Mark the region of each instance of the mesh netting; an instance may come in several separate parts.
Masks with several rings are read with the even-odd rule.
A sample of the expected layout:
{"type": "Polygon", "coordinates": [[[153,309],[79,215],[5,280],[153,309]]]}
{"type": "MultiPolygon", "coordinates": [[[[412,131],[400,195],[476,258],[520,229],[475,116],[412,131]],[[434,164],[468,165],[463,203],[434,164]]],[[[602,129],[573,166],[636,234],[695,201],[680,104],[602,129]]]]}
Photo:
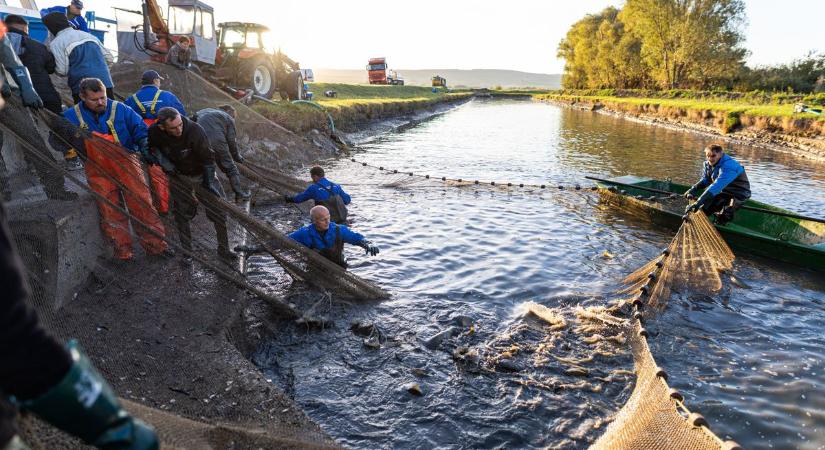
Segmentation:
{"type": "Polygon", "coordinates": [[[731,268],[734,255],[704,214],[698,211],[687,218],[668,247],[661,255],[623,279],[627,286],[619,294],[634,294],[625,303],[634,306],[633,322],[626,333],[633,353],[637,380],[630,398],[604,433],[593,445],[593,449],[661,449],[668,448],[691,449],[728,449],[739,448],[733,441],[724,442],[707,428],[708,424],[701,415],[690,412],[682,401],[682,395],[668,387],[666,371],[657,366],[647,341],[648,334],[643,325],[644,318],[653,315],[641,313],[646,307],[653,311],[663,308],[673,289],[678,287],[707,292],[717,292],[722,286],[720,273],[731,268]]]}

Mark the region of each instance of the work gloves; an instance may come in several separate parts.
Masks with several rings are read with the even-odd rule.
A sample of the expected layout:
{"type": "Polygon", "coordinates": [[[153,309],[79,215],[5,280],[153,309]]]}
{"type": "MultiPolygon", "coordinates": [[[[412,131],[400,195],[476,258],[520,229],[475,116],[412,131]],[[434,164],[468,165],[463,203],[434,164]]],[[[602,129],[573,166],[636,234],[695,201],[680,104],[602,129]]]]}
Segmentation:
{"type": "Polygon", "coordinates": [[[42,108],[43,104],[42,100],[33,87],[27,67],[21,65],[20,66],[8,69],[18,86],[19,86],[22,99],[25,106],[33,108],[42,108]]]}
{"type": "Polygon", "coordinates": [[[686,215],[688,213],[695,212],[702,208],[714,195],[708,191],[705,191],[696,201],[688,205],[685,211],[686,215]]]}
{"type": "Polygon", "coordinates": [[[202,182],[203,187],[218,197],[222,196],[221,192],[217,185],[216,170],[215,165],[211,164],[204,166],[203,171],[204,171],[203,175],[202,182]]]}
{"type": "Polygon", "coordinates": [[[34,399],[19,402],[21,409],[32,412],[58,428],[78,437],[88,444],[104,450],[157,450],[160,446],[154,429],[134,417],[123,409],[113,391],[104,378],[96,371],[91,362],[83,353],[76,341],[69,341],[68,348],[73,363],[66,375],[46,393],[34,399]]]}
{"type": "Polygon", "coordinates": [[[239,153],[235,155],[234,154],[233,159],[238,163],[243,163],[245,162],[245,158],[241,155],[239,153]]]}
{"type": "Polygon", "coordinates": [[[287,203],[295,203],[295,202],[294,198],[288,195],[284,195],[284,202],[287,203]]]}
{"type": "Polygon", "coordinates": [[[150,151],[148,142],[148,138],[143,138],[138,141],[138,151],[141,155],[141,159],[146,163],[150,165],[155,165],[159,164],[157,159],[155,157],[150,151]]]}
{"type": "Polygon", "coordinates": [[[698,193],[699,189],[695,186],[694,186],[684,193],[684,198],[691,200],[695,199],[698,193]]]}
{"type": "Polygon", "coordinates": [[[379,252],[379,248],[371,243],[370,241],[366,240],[361,240],[357,245],[365,249],[366,253],[372,256],[376,256],[379,252]]]}

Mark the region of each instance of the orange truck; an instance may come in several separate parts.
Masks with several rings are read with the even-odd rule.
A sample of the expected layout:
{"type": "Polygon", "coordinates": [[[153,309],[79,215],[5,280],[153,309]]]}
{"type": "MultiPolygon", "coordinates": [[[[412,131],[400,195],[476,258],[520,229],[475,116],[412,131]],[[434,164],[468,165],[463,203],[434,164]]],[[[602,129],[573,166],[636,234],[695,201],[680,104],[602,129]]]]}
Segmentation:
{"type": "Polygon", "coordinates": [[[386,63],[386,58],[382,57],[378,58],[373,58],[369,59],[367,67],[369,84],[379,84],[404,85],[403,77],[393,70],[389,70],[386,63]]]}

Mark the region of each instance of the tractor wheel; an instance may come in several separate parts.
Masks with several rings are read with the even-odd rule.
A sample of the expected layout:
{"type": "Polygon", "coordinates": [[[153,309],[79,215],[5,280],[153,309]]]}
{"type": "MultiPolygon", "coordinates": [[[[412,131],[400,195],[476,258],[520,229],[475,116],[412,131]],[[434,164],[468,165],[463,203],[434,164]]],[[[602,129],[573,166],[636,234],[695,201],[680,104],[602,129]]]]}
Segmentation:
{"type": "Polygon", "coordinates": [[[286,85],[284,91],[281,92],[282,97],[286,97],[291,101],[304,99],[306,97],[304,89],[304,83],[302,75],[300,71],[293,71],[286,76],[286,85]]]}
{"type": "Polygon", "coordinates": [[[259,59],[253,64],[251,74],[250,86],[256,95],[269,99],[270,99],[277,89],[277,82],[274,69],[271,63],[266,59],[259,59]]]}

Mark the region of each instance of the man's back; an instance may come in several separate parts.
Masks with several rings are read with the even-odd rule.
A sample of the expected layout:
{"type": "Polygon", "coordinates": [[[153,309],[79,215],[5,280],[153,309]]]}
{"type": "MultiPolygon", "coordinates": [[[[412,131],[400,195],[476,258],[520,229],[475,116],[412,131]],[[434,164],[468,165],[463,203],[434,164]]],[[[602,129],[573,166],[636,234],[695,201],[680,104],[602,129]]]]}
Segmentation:
{"type": "Polygon", "coordinates": [[[61,101],[59,94],[56,90],[50,78],[50,74],[55,72],[55,58],[44,44],[30,38],[27,34],[22,31],[14,29],[9,29],[7,36],[13,41],[19,41],[19,49],[14,45],[20,59],[29,71],[33,86],[47,107],[55,112],[60,109],[61,101]]]}
{"type": "Polygon", "coordinates": [[[230,126],[234,129],[234,119],[227,113],[219,109],[211,108],[206,108],[196,112],[197,122],[204,130],[209,139],[210,143],[214,144],[227,142],[227,136],[230,126]]]}

